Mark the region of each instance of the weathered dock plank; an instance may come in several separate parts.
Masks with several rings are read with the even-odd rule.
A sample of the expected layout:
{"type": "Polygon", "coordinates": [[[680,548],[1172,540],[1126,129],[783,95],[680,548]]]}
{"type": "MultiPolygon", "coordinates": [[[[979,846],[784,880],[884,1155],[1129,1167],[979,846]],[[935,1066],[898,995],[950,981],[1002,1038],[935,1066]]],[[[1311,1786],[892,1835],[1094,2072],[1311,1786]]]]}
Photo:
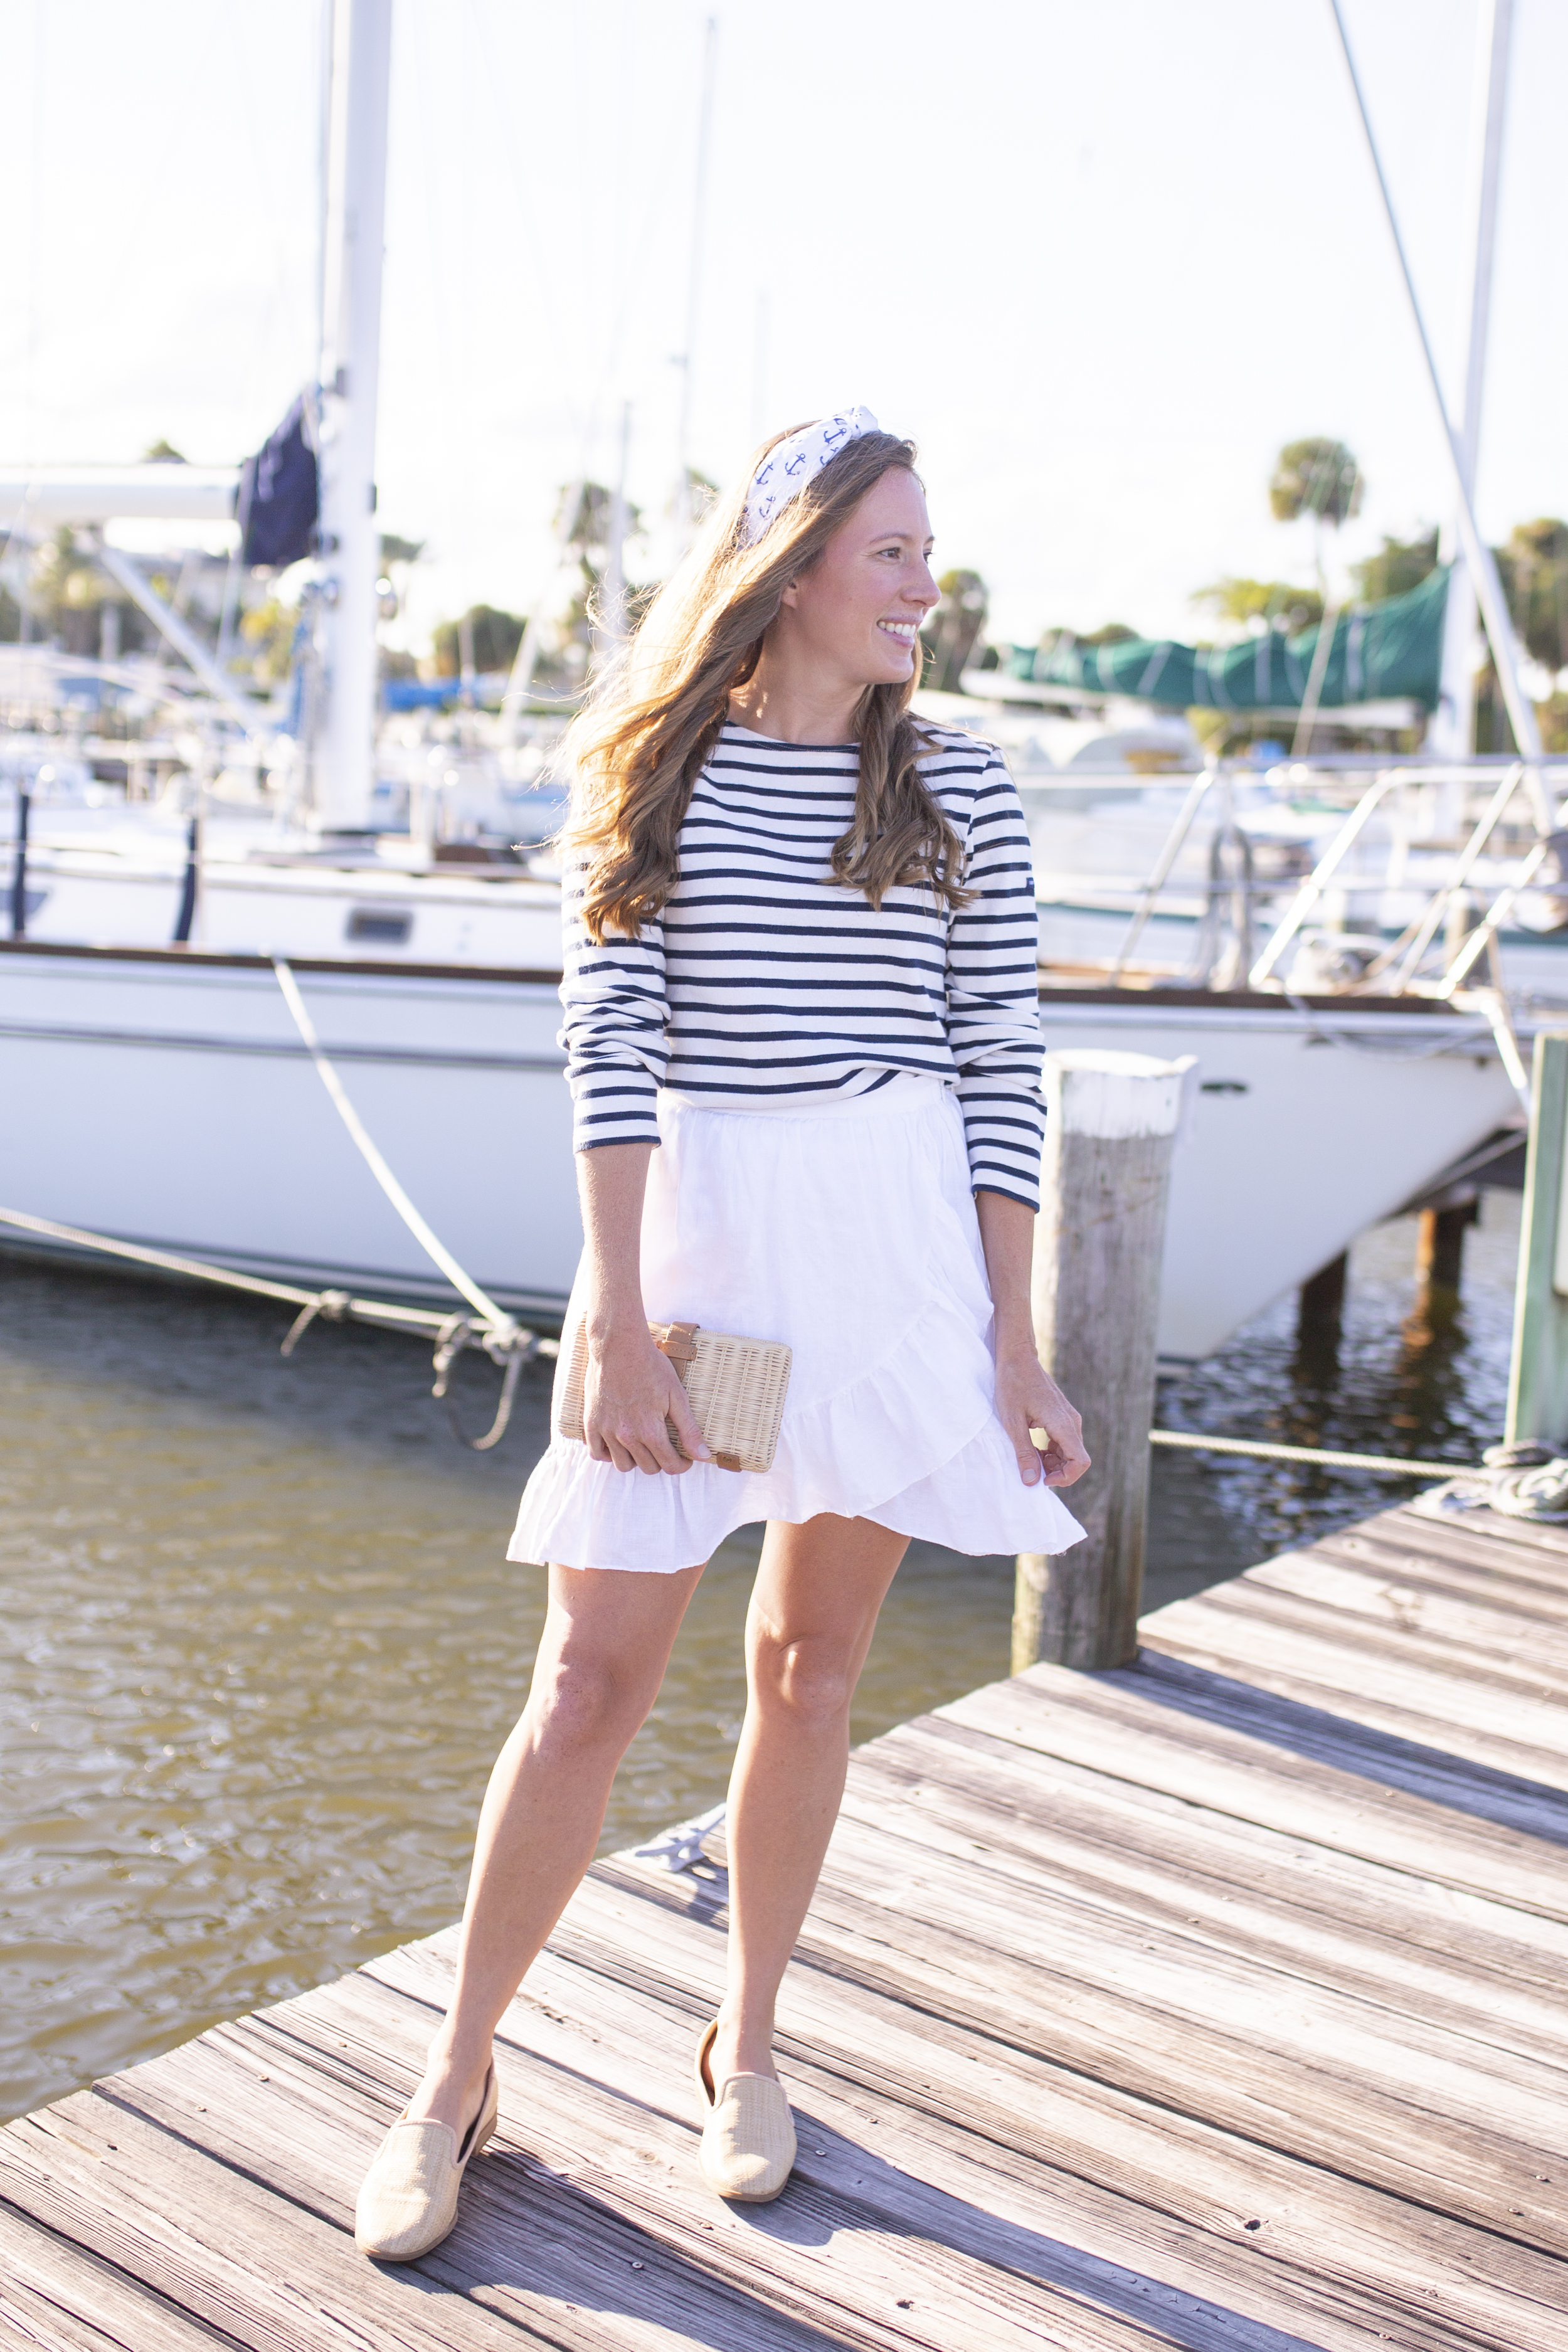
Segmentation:
{"type": "Polygon", "coordinates": [[[1568,1948],[1568,1539],[1489,1517],[1438,1523],[1399,1509],[1148,1619],[1135,1664],[1088,1678],[1040,1666],[862,1749],[781,2011],[780,2056],[802,2130],[799,2172],[776,2207],[726,2210],[700,2183],[689,2081],[691,2049],[722,1980],[722,1841],[693,1872],[668,1874],[620,1855],[597,1865],[501,2026],[500,2133],[474,2167],[454,2237],[411,2271],[366,2265],[352,2246],[352,2205],[364,2162],[408,2090],[452,1969],[451,1933],[391,1953],[341,1983],[230,2024],[0,2131],[0,2341],[72,2352],[186,2352],[198,2344],[280,2352],[492,2352],[508,2346],[796,2352],[830,2346],[958,2352],[1568,2352],[1568,2041],[1560,1990],[1568,1948]]]}

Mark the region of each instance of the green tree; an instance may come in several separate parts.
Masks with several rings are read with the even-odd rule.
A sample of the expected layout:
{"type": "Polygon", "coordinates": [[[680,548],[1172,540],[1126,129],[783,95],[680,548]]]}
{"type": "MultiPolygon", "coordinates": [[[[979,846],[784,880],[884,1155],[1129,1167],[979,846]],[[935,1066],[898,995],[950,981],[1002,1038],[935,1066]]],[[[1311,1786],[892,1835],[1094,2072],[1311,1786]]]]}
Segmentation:
{"type": "Polygon", "coordinates": [[[1516,526],[1504,545],[1494,552],[1516,631],[1531,656],[1554,676],[1568,667],[1568,522],[1553,518],[1542,518],[1516,526]]]}
{"type": "Polygon", "coordinates": [[[240,624],[240,636],[252,648],[251,671],[257,685],[268,689],[289,676],[300,618],[299,607],[270,596],[243,614],[240,624]]]}
{"type": "MultiPolygon", "coordinates": [[[[121,592],[100,569],[89,551],[81,549],[71,528],[62,527],[33,555],[28,574],[28,597],[31,612],[30,634],[36,642],[53,642],[71,655],[91,658],[99,654],[103,638],[103,608],[108,603],[121,605],[120,645],[122,654],[139,650],[157,641],[155,631],[138,610],[122,601],[121,592]]],[[[169,583],[164,580],[161,593],[169,593],[169,583]]]]}
{"type": "MultiPolygon", "coordinates": [[[[561,492],[555,518],[556,535],[565,548],[577,555],[586,583],[590,588],[601,574],[609,546],[614,506],[614,492],[603,484],[586,479],[574,486],[565,486],[561,492]],[[575,488],[575,506],[567,512],[575,488]]],[[[641,535],[641,510],[628,501],[626,508],[625,536],[627,541],[641,535]]],[[[690,477],[695,498],[700,486],[710,493],[713,488],[694,473],[690,477]]]]}
{"type": "Polygon", "coordinates": [[[1313,722],[1326,660],[1343,599],[1329,591],[1323,559],[1322,532],[1325,525],[1335,530],[1360,509],[1363,487],[1358,463],[1345,443],[1325,436],[1311,436],[1283,446],[1268,487],[1271,510],[1277,520],[1291,521],[1307,513],[1312,518],[1314,562],[1323,608],[1318,641],[1292,747],[1299,755],[1312,749],[1313,722]]]}
{"type": "MultiPolygon", "coordinates": [[[[576,487],[576,507],[568,514],[573,485],[562,489],[554,527],[566,552],[575,557],[578,581],[564,612],[560,614],[548,633],[540,671],[557,690],[574,691],[581,684],[599,622],[600,590],[608,559],[615,494],[604,484],[586,479],[576,487]]],[[[626,504],[623,551],[624,622],[628,628],[637,626],[657,593],[657,583],[635,582],[626,565],[629,551],[643,530],[642,510],[629,500],[626,504]]],[[[715,487],[693,468],[688,474],[694,519],[699,520],[717,494],[715,487]]]]}
{"type": "Polygon", "coordinates": [[[1555,692],[1536,708],[1544,750],[1550,753],[1560,755],[1568,751],[1568,694],[1555,692]]]}
{"type": "Polygon", "coordinates": [[[1258,620],[1291,635],[1321,620],[1324,598],[1318,590],[1279,581],[1260,581],[1247,577],[1228,575],[1195,593],[1191,600],[1194,606],[1210,608],[1223,620],[1237,625],[1249,625],[1258,620]]]}
{"type": "Polygon", "coordinates": [[[166,438],[161,437],[144,451],[142,462],[184,464],[188,462],[182,452],[178,451],[166,438]]]}
{"type": "Polygon", "coordinates": [[[930,658],[925,683],[937,690],[961,693],[963,673],[970,665],[988,614],[988,591],[982,576],[973,570],[956,569],[946,572],[937,582],[942,599],[928,617],[921,633],[930,658]]]}
{"type": "Polygon", "coordinates": [[[1092,632],[1079,632],[1067,627],[1048,627],[1042,634],[1035,658],[1040,671],[1058,652],[1068,653],[1079,646],[1093,648],[1137,640],[1142,633],[1121,622],[1111,622],[1092,632]]]}
{"type": "Polygon", "coordinates": [[[1437,563],[1438,534],[1435,528],[1409,542],[1384,535],[1379,551],[1349,567],[1359,598],[1365,603],[1379,603],[1410,592],[1430,574],[1437,563]]]}
{"type": "Polygon", "coordinates": [[[1319,522],[1337,528],[1361,509],[1363,482],[1354,456],[1342,441],[1316,436],[1293,442],[1282,447],[1268,488],[1274,519],[1289,522],[1308,512],[1319,522]]]}
{"type": "MultiPolygon", "coordinates": [[[[472,631],[474,664],[477,674],[510,671],[526,626],[524,618],[485,604],[472,605],[465,616],[472,631]]],[[[436,672],[438,677],[458,677],[461,673],[459,621],[440,622],[433,635],[436,672]]]]}
{"type": "MultiPolygon", "coordinates": [[[[1542,518],[1515,527],[1505,544],[1493,551],[1515,630],[1527,653],[1555,677],[1568,666],[1568,524],[1555,518],[1542,518]]],[[[1476,682],[1476,744],[1479,751],[1507,752],[1516,749],[1512,730],[1499,688],[1495,667],[1489,655],[1476,682]]],[[[1556,691],[1537,706],[1544,749],[1555,752],[1568,748],[1568,697],[1556,691]]]]}

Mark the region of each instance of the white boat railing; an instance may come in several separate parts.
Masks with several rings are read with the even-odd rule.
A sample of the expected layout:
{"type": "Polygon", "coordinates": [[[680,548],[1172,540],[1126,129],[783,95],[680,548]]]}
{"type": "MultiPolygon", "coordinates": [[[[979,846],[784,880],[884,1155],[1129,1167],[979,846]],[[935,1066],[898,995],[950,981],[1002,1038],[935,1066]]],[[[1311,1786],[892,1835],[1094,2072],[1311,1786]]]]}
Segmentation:
{"type": "Polygon", "coordinates": [[[1118,984],[1157,900],[1164,887],[1204,801],[1219,776],[1219,762],[1208,764],[1195,778],[1142,893],[1110,971],[1110,984],[1118,984]]]}

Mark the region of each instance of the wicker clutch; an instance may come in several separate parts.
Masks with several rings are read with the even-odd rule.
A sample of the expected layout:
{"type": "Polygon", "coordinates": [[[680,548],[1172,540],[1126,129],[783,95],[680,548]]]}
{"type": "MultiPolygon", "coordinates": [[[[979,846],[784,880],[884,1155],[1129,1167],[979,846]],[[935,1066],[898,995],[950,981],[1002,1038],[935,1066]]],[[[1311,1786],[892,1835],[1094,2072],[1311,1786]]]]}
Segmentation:
{"type": "MultiPolygon", "coordinates": [[[[792,1351],[788,1345],[710,1332],[690,1322],[648,1326],[656,1344],[675,1366],[689,1392],[694,1417],[720,1467],[734,1471],[764,1472],[772,1468],[792,1362],[792,1351]]],[[[585,1327],[579,1325],[567,1374],[560,1420],[561,1434],[582,1443],[585,1436],[584,1418],[587,1349],[585,1327]]],[[[666,1423],[673,1441],[675,1426],[666,1423]]]]}

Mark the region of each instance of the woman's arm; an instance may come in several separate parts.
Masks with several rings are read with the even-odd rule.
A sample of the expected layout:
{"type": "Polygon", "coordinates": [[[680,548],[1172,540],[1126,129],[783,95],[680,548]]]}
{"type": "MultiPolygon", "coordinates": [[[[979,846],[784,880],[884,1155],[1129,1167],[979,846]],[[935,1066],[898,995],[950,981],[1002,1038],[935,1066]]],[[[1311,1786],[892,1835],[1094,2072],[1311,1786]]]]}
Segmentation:
{"type": "Polygon", "coordinates": [[[946,1030],[954,1063],[973,1189],[996,1191],[1031,1208],[1037,1205],[1044,1108],[1040,1094],[1041,1041],[1037,968],[1037,915],[1028,834],[1017,792],[998,753],[993,752],[980,778],[968,816],[963,877],[970,901],[953,912],[948,927],[946,966],[946,1030]]]}
{"type": "Polygon", "coordinates": [[[1035,1213],[1022,1202],[995,1191],[981,1190],[974,1196],[994,1314],[997,1413],[1015,1446],[1023,1483],[1070,1486],[1091,1465],[1082,1443],[1080,1417],[1040,1364],[1034,1342],[1030,1286],[1035,1213]],[[1048,1441],[1042,1453],[1029,1433],[1038,1428],[1048,1441]]]}
{"type": "Polygon", "coordinates": [[[578,1151],[577,1174],[585,1239],[587,1368],[584,1430],[592,1457],[620,1468],[680,1474],[695,1460],[710,1460],[679,1376],[650,1338],[640,1284],[640,1236],[643,1203],[652,1143],[626,1142],[578,1151]],[[666,1419],[677,1428],[682,1453],[670,1444],[666,1419]]]}

